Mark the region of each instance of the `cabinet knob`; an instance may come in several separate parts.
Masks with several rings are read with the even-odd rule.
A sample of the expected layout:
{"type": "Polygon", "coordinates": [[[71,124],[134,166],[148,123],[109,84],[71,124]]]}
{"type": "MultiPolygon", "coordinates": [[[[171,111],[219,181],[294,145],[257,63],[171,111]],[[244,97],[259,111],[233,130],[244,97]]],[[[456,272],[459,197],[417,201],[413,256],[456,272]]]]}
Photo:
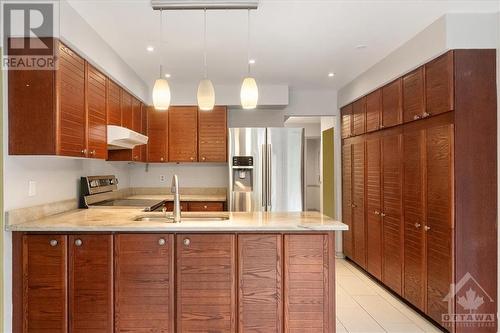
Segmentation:
{"type": "Polygon", "coordinates": [[[381,129],[383,129],[385,126],[383,124],[378,127],[381,129]]]}
{"type": "Polygon", "coordinates": [[[422,118],[426,118],[432,115],[430,114],[432,113],[425,112],[424,112],[422,116],[424,117],[422,118]]]}
{"type": "Polygon", "coordinates": [[[81,239],[76,239],[75,241],[75,245],[78,247],[82,246],[83,243],[81,239]]]}
{"type": "Polygon", "coordinates": [[[421,118],[421,116],[419,115],[414,115],[414,120],[417,120],[421,118]]]}
{"type": "Polygon", "coordinates": [[[190,247],[191,240],[189,238],[185,238],[183,241],[184,246],[188,247],[189,245],[190,247]]]}
{"type": "Polygon", "coordinates": [[[58,245],[58,241],[53,239],[54,240],[50,240],[50,246],[54,247],[58,245]]]}
{"type": "Polygon", "coordinates": [[[190,157],[190,160],[193,161],[194,161],[194,157],[190,157]]]}
{"type": "Polygon", "coordinates": [[[387,215],[384,213],[380,213],[380,216],[385,217],[387,215]]]}
{"type": "Polygon", "coordinates": [[[205,161],[207,159],[204,157],[202,157],[202,161],[205,161]]]}
{"type": "Polygon", "coordinates": [[[358,206],[356,204],[352,203],[351,206],[352,208],[356,208],[358,206]]]}
{"type": "Polygon", "coordinates": [[[164,158],[162,157],[159,159],[162,161],[164,161],[164,158]]]}
{"type": "Polygon", "coordinates": [[[87,149],[82,149],[81,152],[82,155],[86,155],[87,153],[87,149]]]}
{"type": "Polygon", "coordinates": [[[427,231],[429,231],[431,228],[428,226],[424,226],[424,230],[427,231]]]}
{"type": "Polygon", "coordinates": [[[164,238],[160,238],[158,241],[158,243],[160,246],[164,246],[166,244],[166,240],[164,238]]]}
{"type": "Polygon", "coordinates": [[[203,208],[206,209],[209,207],[206,205],[204,205],[203,208]]]}
{"type": "Polygon", "coordinates": [[[417,228],[417,229],[421,227],[421,224],[417,223],[415,223],[415,228],[417,228]]]}
{"type": "Polygon", "coordinates": [[[377,210],[375,210],[374,213],[376,215],[380,215],[380,212],[377,210]]]}

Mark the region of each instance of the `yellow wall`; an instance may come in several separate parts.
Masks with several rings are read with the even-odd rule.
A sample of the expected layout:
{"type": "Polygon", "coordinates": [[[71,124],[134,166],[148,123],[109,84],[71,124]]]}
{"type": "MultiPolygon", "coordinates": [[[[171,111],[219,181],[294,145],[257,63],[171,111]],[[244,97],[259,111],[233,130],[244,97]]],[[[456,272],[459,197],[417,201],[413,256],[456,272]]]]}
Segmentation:
{"type": "Polygon", "coordinates": [[[334,177],[334,130],[335,129],[331,128],[322,132],[323,149],[322,153],[323,159],[323,194],[323,214],[324,214],[330,217],[335,218],[335,200],[334,177]]]}

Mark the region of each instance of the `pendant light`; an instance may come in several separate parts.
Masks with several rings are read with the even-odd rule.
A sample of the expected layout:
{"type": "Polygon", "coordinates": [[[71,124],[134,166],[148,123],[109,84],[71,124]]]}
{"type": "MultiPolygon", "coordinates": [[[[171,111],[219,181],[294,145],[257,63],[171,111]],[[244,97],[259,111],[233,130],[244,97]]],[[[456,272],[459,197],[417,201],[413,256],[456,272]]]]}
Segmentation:
{"type": "Polygon", "coordinates": [[[204,9],[204,78],[200,82],[198,87],[197,96],[198,106],[200,110],[205,111],[210,111],[214,109],[215,103],[215,93],[214,88],[212,82],[208,79],[207,74],[207,56],[206,29],[207,31],[206,24],[206,9],[204,9]]]}
{"type": "Polygon", "coordinates": [[[171,97],[170,88],[167,80],[163,77],[162,56],[162,19],[162,15],[163,11],[160,9],[160,45],[159,49],[160,59],[160,76],[155,82],[152,94],[154,108],[158,111],[167,111],[170,105],[171,97]]]}
{"type": "Polygon", "coordinates": [[[248,10],[248,17],[247,21],[248,25],[247,48],[247,63],[248,73],[246,78],[244,78],[241,88],[240,95],[241,102],[242,108],[247,110],[256,108],[258,101],[258,89],[256,81],[251,75],[250,46],[250,10],[248,10]]]}

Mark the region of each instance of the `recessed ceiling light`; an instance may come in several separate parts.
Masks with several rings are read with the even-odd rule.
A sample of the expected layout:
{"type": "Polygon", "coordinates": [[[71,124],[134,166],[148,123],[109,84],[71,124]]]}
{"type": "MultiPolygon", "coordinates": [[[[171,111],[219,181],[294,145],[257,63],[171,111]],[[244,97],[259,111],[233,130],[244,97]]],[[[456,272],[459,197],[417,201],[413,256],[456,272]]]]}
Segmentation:
{"type": "Polygon", "coordinates": [[[335,76],[335,73],[331,72],[328,74],[328,78],[329,77],[331,78],[335,76]]]}
{"type": "Polygon", "coordinates": [[[166,78],[170,78],[171,76],[171,74],[167,73],[165,75],[166,78]]]}
{"type": "Polygon", "coordinates": [[[359,44],[354,47],[357,49],[363,49],[367,48],[367,45],[363,44],[359,44]]]}
{"type": "Polygon", "coordinates": [[[255,64],[256,62],[256,60],[254,59],[250,59],[249,62],[249,64],[255,64]]]}
{"type": "Polygon", "coordinates": [[[152,46],[147,46],[146,50],[149,52],[153,52],[154,51],[154,47],[152,46]]]}

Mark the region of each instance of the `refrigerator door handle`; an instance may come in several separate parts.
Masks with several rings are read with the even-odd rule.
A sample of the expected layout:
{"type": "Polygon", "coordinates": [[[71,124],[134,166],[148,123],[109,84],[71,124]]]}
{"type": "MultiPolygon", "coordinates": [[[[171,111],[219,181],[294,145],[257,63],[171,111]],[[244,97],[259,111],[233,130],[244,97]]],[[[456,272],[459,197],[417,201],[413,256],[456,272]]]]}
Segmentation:
{"type": "Polygon", "coordinates": [[[262,144],[261,147],[261,158],[262,156],[261,163],[261,179],[262,185],[261,183],[262,189],[261,188],[262,203],[262,207],[264,207],[267,209],[267,179],[267,174],[266,165],[267,165],[266,161],[267,155],[266,144],[262,144]]]}
{"type": "Polygon", "coordinates": [[[267,168],[266,172],[267,176],[267,191],[266,195],[267,203],[267,210],[269,211],[271,210],[272,202],[271,198],[272,196],[271,192],[272,188],[272,145],[268,143],[267,148],[267,168]]]}

